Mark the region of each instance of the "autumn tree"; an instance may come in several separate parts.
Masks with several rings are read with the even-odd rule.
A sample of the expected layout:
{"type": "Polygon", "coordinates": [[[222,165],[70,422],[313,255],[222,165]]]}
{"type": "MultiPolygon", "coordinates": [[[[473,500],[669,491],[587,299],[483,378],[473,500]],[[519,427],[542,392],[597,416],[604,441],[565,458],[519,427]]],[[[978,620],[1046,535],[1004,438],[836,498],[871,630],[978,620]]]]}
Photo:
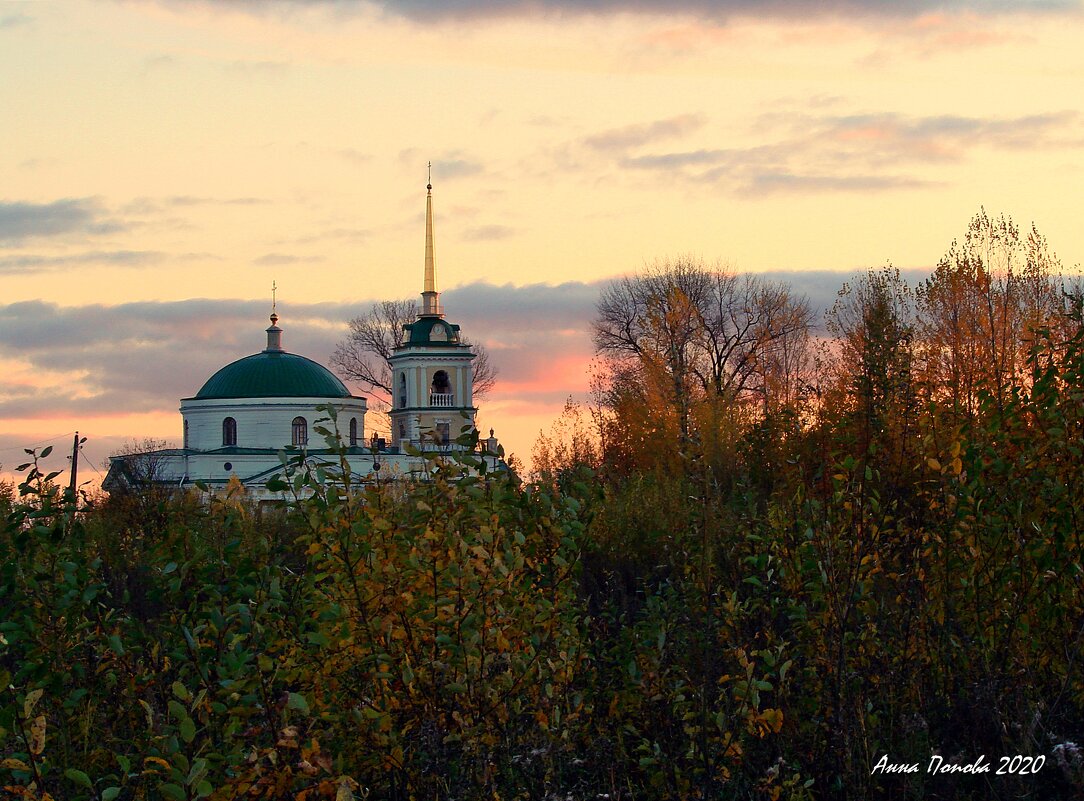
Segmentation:
{"type": "Polygon", "coordinates": [[[914,342],[913,293],[897,269],[888,266],[879,270],[871,270],[854,281],[844,284],[826,318],[827,329],[835,338],[836,368],[842,394],[842,411],[854,421],[859,453],[864,454],[873,446],[893,450],[900,466],[904,462],[917,399],[913,368],[914,342]]]}
{"type": "MultiPolygon", "coordinates": [[[[975,415],[982,395],[987,393],[1001,407],[1014,384],[1024,377],[1028,354],[1037,331],[1054,329],[1057,333],[1066,319],[1060,262],[1034,224],[1025,236],[1009,217],[992,218],[982,209],[971,221],[963,242],[954,241],[930,278],[918,287],[919,332],[932,396],[947,400],[956,414],[969,419],[975,415]]],[[[1068,334],[1061,330],[1059,338],[1064,340],[1068,334]]]]}
{"type": "Polygon", "coordinates": [[[614,390],[624,397],[638,388],[643,395],[663,391],[677,418],[679,438],[687,442],[693,428],[694,406],[705,399],[736,408],[758,399],[766,408],[796,399],[800,370],[807,362],[800,357],[812,318],[806,299],[794,297],[785,285],[704,265],[688,257],[657,263],[640,275],[624,277],[605,288],[597,305],[593,331],[597,352],[613,361],[614,390]]]}

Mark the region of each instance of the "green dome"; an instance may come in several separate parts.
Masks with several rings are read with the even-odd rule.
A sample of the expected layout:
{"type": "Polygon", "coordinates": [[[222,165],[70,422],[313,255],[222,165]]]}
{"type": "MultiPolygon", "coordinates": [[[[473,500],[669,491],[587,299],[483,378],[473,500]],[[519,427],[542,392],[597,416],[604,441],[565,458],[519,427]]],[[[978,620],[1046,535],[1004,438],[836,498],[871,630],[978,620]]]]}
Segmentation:
{"type": "Polygon", "coordinates": [[[307,358],[282,351],[264,351],[236,361],[220,369],[207,381],[196,395],[196,399],[224,399],[266,397],[304,397],[349,398],[351,394],[344,384],[326,368],[307,358]]]}

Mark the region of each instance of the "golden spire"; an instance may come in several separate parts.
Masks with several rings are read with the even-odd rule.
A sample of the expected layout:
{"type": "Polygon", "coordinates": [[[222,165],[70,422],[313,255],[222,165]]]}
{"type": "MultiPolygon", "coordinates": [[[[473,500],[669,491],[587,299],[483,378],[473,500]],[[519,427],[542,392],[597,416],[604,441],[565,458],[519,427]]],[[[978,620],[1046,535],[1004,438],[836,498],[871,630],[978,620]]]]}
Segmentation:
{"type": "Polygon", "coordinates": [[[434,250],[431,171],[431,162],[428,162],[429,180],[427,185],[424,281],[422,296],[423,300],[423,306],[422,315],[430,315],[441,316],[442,314],[439,304],[439,293],[436,288],[434,257],[434,250]]]}

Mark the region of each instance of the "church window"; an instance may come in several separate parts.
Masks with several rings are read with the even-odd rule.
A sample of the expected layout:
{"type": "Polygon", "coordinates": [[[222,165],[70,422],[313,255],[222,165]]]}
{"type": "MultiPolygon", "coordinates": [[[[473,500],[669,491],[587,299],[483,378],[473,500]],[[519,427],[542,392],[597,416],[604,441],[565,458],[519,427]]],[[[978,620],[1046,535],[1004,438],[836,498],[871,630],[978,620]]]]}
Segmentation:
{"type": "Polygon", "coordinates": [[[405,373],[400,373],[399,390],[399,408],[405,408],[407,405],[407,386],[405,373]]]}
{"type": "Polygon", "coordinates": [[[304,446],[308,444],[307,423],[304,417],[298,416],[292,422],[292,444],[295,446],[304,446]]]}
{"type": "Polygon", "coordinates": [[[183,422],[183,446],[186,450],[190,447],[189,430],[189,422],[186,418],[183,422]]]}
{"type": "Polygon", "coordinates": [[[446,422],[438,422],[436,425],[436,430],[438,435],[439,443],[442,445],[448,445],[450,442],[450,423],[446,422]]]}
{"type": "Polygon", "coordinates": [[[358,424],[356,418],[351,418],[349,425],[349,439],[351,447],[356,447],[358,443],[358,424]]]}
{"type": "Polygon", "coordinates": [[[223,446],[237,446],[237,428],[236,421],[233,417],[228,417],[223,420],[222,429],[222,442],[223,446]]]}
{"type": "Polygon", "coordinates": [[[399,422],[398,426],[399,436],[400,440],[405,440],[407,436],[405,424],[403,422],[399,422]]]}

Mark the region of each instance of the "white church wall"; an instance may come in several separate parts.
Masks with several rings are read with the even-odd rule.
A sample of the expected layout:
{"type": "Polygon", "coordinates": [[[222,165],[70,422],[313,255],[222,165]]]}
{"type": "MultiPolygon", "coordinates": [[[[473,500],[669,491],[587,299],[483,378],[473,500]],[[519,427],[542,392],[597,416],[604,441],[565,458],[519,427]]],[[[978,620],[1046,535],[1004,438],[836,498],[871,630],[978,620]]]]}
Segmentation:
{"type": "MultiPolygon", "coordinates": [[[[233,416],[237,425],[236,448],[281,448],[292,444],[292,425],[295,417],[305,418],[309,443],[323,447],[322,439],[312,430],[317,420],[328,416],[326,412],[317,411],[316,407],[330,403],[326,398],[256,398],[222,400],[218,399],[184,400],[181,406],[182,417],[189,423],[189,448],[195,450],[213,450],[223,447],[223,419],[233,416]]],[[[337,411],[338,425],[344,444],[349,445],[349,418],[357,417],[359,444],[364,438],[365,399],[358,398],[330,401],[337,411]]],[[[332,427],[329,422],[322,425],[332,427]]]]}

